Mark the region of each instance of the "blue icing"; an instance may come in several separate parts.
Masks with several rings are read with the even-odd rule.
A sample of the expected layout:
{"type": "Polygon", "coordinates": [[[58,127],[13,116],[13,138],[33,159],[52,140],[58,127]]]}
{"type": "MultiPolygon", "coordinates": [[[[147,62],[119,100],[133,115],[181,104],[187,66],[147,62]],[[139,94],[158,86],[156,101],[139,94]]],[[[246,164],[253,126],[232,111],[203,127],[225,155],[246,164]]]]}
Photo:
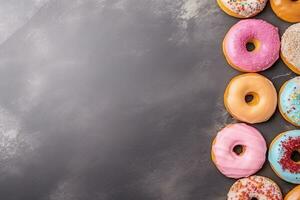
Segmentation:
{"type": "Polygon", "coordinates": [[[286,140],[290,137],[292,138],[296,138],[300,137],[300,130],[295,130],[291,131],[288,131],[283,134],[276,139],[273,143],[269,150],[268,159],[274,170],[279,174],[281,178],[288,182],[296,184],[300,184],[300,173],[292,173],[288,170],[284,170],[279,162],[282,157],[284,153],[284,151],[281,144],[282,144],[282,142],[286,140]]]}
{"type": "Polygon", "coordinates": [[[281,92],[279,99],[280,103],[279,104],[281,112],[291,121],[296,125],[300,126],[300,77],[295,77],[287,82],[281,92]]]}

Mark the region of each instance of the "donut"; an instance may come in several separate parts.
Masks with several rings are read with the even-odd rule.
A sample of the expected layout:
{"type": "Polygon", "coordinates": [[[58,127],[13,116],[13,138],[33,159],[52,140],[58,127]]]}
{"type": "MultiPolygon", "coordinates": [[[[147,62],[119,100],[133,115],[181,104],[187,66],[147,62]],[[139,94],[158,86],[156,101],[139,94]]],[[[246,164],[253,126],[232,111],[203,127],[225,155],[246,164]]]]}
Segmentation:
{"type": "Polygon", "coordinates": [[[241,179],[235,182],[231,187],[229,191],[227,196],[227,200],[250,200],[254,199],[261,200],[281,200],[283,199],[281,191],[279,187],[275,182],[268,178],[260,176],[252,176],[250,177],[241,179]]]}
{"type": "Polygon", "coordinates": [[[243,123],[238,123],[229,125],[222,129],[217,135],[213,142],[211,153],[212,159],[218,170],[224,175],[230,178],[236,178],[247,177],[255,173],[260,170],[263,165],[265,161],[267,148],[265,140],[261,134],[258,130],[250,126],[243,123]],[[237,153],[234,149],[241,146],[241,151],[237,153]]]}
{"type": "Polygon", "coordinates": [[[280,38],[278,28],[263,20],[253,19],[245,19],[247,20],[242,20],[235,24],[228,32],[225,37],[223,41],[223,51],[226,59],[230,66],[231,66],[237,70],[244,72],[257,72],[265,70],[269,68],[276,62],[279,57],[280,51],[280,38]],[[247,45],[253,45],[254,49],[252,51],[247,49],[247,45]]]}
{"type": "Polygon", "coordinates": [[[300,22],[300,1],[298,0],[270,0],[270,3],[273,10],[276,15],[281,19],[285,21],[293,23],[300,22]]]}
{"type": "Polygon", "coordinates": [[[300,127],[300,76],[298,76],[286,82],[281,88],[279,94],[279,108],[280,112],[285,119],[292,124],[300,127]]]}
{"type": "Polygon", "coordinates": [[[256,15],[262,11],[265,7],[267,3],[267,0],[217,0],[218,4],[223,11],[229,15],[238,18],[247,18],[252,17],[256,15]]]}
{"type": "MultiPolygon", "coordinates": [[[[285,64],[295,73],[300,75],[300,23],[291,26],[286,30],[282,37],[281,52],[281,57],[285,64]]],[[[300,11],[299,9],[299,13],[300,15],[300,11]]]]}
{"type": "Polygon", "coordinates": [[[241,121],[246,122],[251,124],[264,122],[268,120],[274,113],[276,109],[277,105],[277,94],[276,90],[271,81],[261,75],[254,73],[246,73],[235,77],[231,80],[226,89],[224,95],[224,103],[225,107],[230,114],[235,118],[241,121]],[[252,100],[247,101],[247,97],[252,98],[252,100]]]}
{"type": "Polygon", "coordinates": [[[284,200],[299,200],[300,198],[300,186],[297,186],[291,190],[285,197],[284,200]]]}
{"type": "Polygon", "coordinates": [[[269,149],[268,159],[274,172],[281,178],[286,181],[292,183],[296,184],[300,184],[300,162],[297,162],[292,159],[292,155],[296,152],[298,152],[300,148],[300,130],[291,130],[293,131],[289,131],[279,134],[272,142],[269,149]]]}

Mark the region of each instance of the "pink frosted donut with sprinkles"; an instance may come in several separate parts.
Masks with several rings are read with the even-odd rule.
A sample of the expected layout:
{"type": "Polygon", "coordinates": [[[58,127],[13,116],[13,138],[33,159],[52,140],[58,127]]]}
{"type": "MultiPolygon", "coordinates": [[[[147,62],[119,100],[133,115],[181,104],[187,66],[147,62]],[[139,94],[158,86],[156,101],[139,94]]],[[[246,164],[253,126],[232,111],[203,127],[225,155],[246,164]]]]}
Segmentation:
{"type": "Polygon", "coordinates": [[[223,44],[223,51],[226,59],[229,64],[234,68],[240,71],[245,72],[258,72],[263,71],[271,67],[278,59],[280,55],[280,39],[279,32],[278,28],[267,22],[263,20],[255,19],[246,19],[240,21],[230,28],[224,39],[223,44]]]}
{"type": "Polygon", "coordinates": [[[249,18],[254,16],[260,13],[265,7],[267,3],[267,0],[217,0],[218,4],[223,11],[229,15],[238,18],[249,18]]]}

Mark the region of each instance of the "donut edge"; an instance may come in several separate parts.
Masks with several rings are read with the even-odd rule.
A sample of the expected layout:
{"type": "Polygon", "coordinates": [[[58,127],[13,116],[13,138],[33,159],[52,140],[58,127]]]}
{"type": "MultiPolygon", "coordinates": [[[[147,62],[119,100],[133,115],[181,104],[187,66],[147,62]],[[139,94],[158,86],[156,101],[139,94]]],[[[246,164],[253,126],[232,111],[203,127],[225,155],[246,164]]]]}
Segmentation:
{"type": "Polygon", "coordinates": [[[296,186],[287,193],[284,199],[285,200],[289,200],[291,197],[291,200],[295,199],[295,196],[299,196],[297,197],[300,198],[300,185],[296,186]]]}
{"type": "Polygon", "coordinates": [[[296,185],[300,184],[300,182],[297,182],[299,183],[289,181],[283,178],[273,166],[269,159],[269,155],[270,151],[272,148],[275,142],[285,134],[289,131],[285,131],[280,133],[272,140],[272,141],[269,147],[268,160],[270,164],[271,168],[276,175],[280,178],[286,182],[293,184],[298,184],[296,185]]]}
{"type": "Polygon", "coordinates": [[[267,4],[266,2],[266,4],[262,10],[258,11],[247,17],[243,16],[232,11],[223,4],[222,0],[217,0],[217,2],[222,11],[223,11],[230,16],[241,19],[246,19],[254,17],[260,13],[264,10],[267,4]]]}
{"type": "Polygon", "coordinates": [[[288,118],[282,110],[281,108],[281,104],[280,97],[287,84],[290,80],[293,80],[291,79],[287,81],[281,86],[278,96],[278,109],[282,117],[289,123],[297,127],[300,127],[300,125],[298,125],[288,118]]]}
{"type": "Polygon", "coordinates": [[[280,11],[278,11],[277,7],[275,5],[274,0],[270,0],[270,2],[271,8],[273,12],[277,17],[285,22],[292,23],[296,23],[300,22],[300,19],[296,20],[297,19],[290,19],[287,15],[287,17],[284,15],[280,15],[280,11]]]}
{"type": "Polygon", "coordinates": [[[297,68],[299,67],[297,67],[288,61],[288,59],[284,56],[282,51],[281,50],[280,56],[282,60],[289,69],[298,75],[300,75],[300,69],[297,68]]]}

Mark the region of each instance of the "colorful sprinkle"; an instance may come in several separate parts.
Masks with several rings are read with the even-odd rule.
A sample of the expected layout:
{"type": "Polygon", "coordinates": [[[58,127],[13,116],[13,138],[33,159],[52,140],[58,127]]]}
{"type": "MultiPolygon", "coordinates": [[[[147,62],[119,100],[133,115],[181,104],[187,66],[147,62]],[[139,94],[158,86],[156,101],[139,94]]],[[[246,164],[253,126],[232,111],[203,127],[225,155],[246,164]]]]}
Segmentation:
{"type": "Polygon", "coordinates": [[[250,177],[241,179],[235,182],[231,188],[228,194],[228,200],[248,200],[252,198],[260,199],[275,200],[282,200],[282,195],[280,190],[276,183],[269,179],[261,176],[252,176],[250,177]]]}
{"type": "Polygon", "coordinates": [[[283,115],[290,121],[294,124],[300,126],[300,77],[296,77],[296,78],[289,80],[281,91],[279,102],[280,109],[283,115]]]}
{"type": "Polygon", "coordinates": [[[263,10],[267,2],[267,0],[222,0],[223,4],[229,9],[233,12],[240,15],[244,17],[249,17],[263,10]]]}
{"type": "Polygon", "coordinates": [[[281,158],[279,161],[280,165],[281,165],[283,170],[287,170],[292,173],[300,173],[300,164],[296,162],[294,162],[291,158],[293,152],[299,150],[300,148],[300,137],[292,138],[294,137],[290,137],[285,140],[282,141],[281,146],[281,151],[284,151],[281,153],[283,153],[281,158]]]}

